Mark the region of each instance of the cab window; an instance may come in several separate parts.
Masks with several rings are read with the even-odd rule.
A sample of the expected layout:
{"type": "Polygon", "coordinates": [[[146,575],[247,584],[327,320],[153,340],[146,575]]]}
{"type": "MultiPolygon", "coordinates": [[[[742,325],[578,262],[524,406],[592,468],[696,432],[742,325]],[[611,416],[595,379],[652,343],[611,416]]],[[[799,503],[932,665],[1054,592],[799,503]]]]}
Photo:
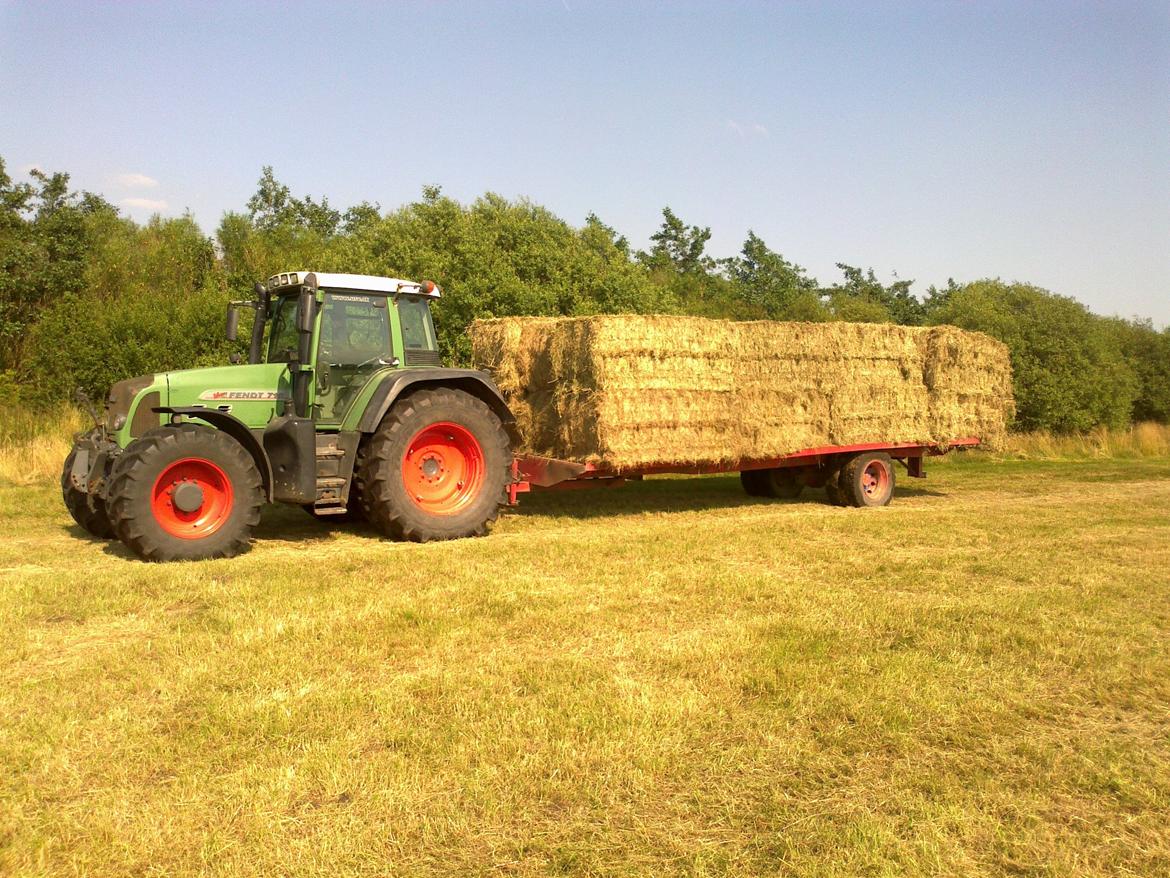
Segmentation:
{"type": "Polygon", "coordinates": [[[298,296],[290,295],[278,298],[275,303],[269,336],[268,362],[290,362],[296,359],[298,339],[296,320],[296,314],[298,303],[298,296]]]}
{"type": "Polygon", "coordinates": [[[408,350],[422,350],[433,351],[437,350],[437,343],[429,306],[427,300],[419,297],[403,296],[398,300],[398,309],[402,332],[404,348],[408,350]]]}

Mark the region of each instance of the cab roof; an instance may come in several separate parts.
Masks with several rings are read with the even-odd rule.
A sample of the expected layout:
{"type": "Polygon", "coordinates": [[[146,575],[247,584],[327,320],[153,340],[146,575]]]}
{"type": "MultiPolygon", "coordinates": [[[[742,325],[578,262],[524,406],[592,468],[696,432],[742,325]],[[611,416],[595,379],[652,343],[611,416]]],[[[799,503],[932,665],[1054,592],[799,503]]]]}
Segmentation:
{"type": "Polygon", "coordinates": [[[269,290],[302,284],[310,273],[315,275],[318,288],[327,288],[355,290],[384,293],[399,293],[425,295],[434,298],[440,297],[441,293],[437,285],[429,284],[430,290],[423,283],[388,277],[356,274],[296,271],[282,273],[269,277],[267,284],[269,290]]]}

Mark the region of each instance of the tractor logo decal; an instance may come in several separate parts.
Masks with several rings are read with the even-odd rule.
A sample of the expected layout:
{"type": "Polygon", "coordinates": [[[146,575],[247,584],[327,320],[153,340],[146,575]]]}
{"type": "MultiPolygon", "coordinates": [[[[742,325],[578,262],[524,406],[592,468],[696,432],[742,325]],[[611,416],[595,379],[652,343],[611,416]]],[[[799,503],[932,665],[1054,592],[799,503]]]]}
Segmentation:
{"type": "Polygon", "coordinates": [[[265,390],[207,390],[199,395],[199,400],[214,401],[276,401],[282,397],[277,391],[265,390]]]}

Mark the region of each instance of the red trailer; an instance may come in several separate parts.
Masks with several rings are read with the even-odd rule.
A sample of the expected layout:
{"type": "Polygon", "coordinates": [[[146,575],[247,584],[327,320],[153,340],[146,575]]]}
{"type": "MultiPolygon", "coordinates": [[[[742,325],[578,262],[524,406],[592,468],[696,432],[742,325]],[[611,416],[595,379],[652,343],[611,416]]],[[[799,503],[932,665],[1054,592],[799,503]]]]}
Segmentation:
{"type": "Polygon", "coordinates": [[[613,470],[592,463],[522,455],[513,460],[508,503],[516,506],[519,493],[542,490],[616,486],[654,474],[711,474],[739,472],[744,489],[750,496],[796,498],[805,487],[824,487],[828,500],[836,505],[863,507],[888,505],[895,487],[895,461],[904,466],[910,477],[925,478],[924,458],[943,454],[954,448],[971,448],[979,445],[979,438],[967,437],[939,445],[876,443],[811,448],[774,458],[695,466],[673,464],[613,470]]]}

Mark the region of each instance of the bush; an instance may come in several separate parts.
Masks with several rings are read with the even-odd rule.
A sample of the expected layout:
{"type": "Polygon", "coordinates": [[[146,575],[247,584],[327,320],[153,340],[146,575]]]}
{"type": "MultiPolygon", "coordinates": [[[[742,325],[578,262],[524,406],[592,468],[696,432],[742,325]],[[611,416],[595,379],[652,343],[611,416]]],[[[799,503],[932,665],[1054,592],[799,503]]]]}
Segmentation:
{"type": "Polygon", "coordinates": [[[87,265],[83,290],[62,295],[46,309],[29,335],[24,380],[29,398],[41,402],[68,398],[78,386],[98,402],[113,382],[140,374],[225,362],[231,346],[222,338],[227,292],[210,243],[191,219],[155,220],[141,228],[127,220],[110,221],[96,242],[87,265]]]}
{"type": "Polygon", "coordinates": [[[1124,355],[1110,320],[1094,315],[1078,302],[1027,284],[1009,284],[996,280],[983,280],[954,289],[930,316],[931,322],[952,324],[962,328],[982,331],[1005,343],[1011,351],[1017,410],[1016,426],[1022,430],[1050,430],[1060,433],[1088,430],[1099,425],[1118,428],[1129,423],[1139,391],[1139,382],[1124,355]]]}

